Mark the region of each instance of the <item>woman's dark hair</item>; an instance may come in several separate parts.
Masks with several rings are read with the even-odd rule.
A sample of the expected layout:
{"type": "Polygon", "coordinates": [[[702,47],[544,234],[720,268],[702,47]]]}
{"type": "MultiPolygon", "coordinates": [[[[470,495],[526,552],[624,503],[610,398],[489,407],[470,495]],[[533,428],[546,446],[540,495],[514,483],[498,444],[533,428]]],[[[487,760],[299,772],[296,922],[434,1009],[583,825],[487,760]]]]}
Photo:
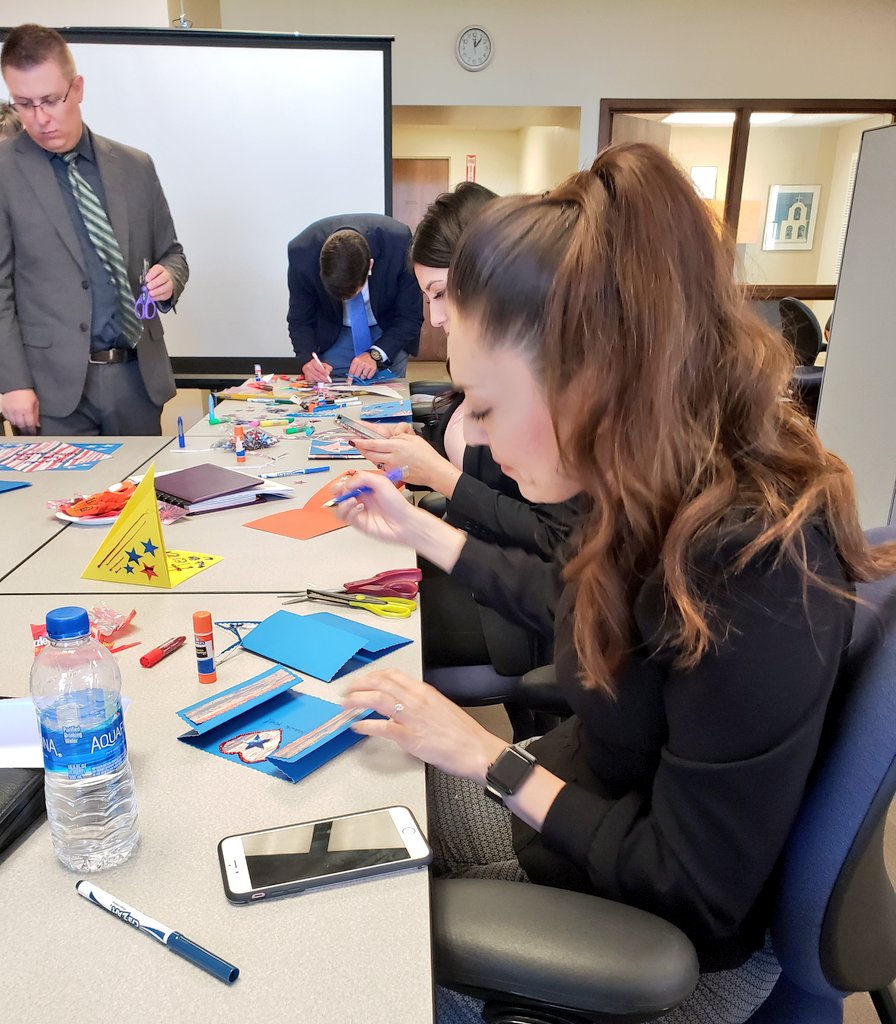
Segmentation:
{"type": "Polygon", "coordinates": [[[429,207],[415,230],[410,251],[410,262],[434,268],[448,268],[462,233],[467,225],[482,209],[485,205],[497,197],[495,193],[481,185],[471,182],[461,182],[453,191],[441,194],[429,207]]]}
{"type": "Polygon", "coordinates": [[[810,422],[789,397],[794,351],[751,311],[732,273],[734,255],[690,181],[660,149],[643,143],[607,147],[591,165],[542,197],[512,197],[491,203],[465,233],[449,273],[448,294],[456,309],[475,324],[481,346],[520,349],[543,382],[564,467],[593,499],[565,576],[576,584],[575,641],[585,685],[611,690],[613,675],[630,650],[633,598],[646,573],[661,564],[668,617],[665,639],[683,669],[696,665],[714,640],[712,610],[702,594],[693,559],[696,547],[713,537],[733,510],[746,520],[754,535],[731,568],[735,573],[765,549],[796,564],[813,581],[801,534],[808,519],[823,519],[849,579],[874,579],[896,568],[896,546],[870,549],[859,525],[852,475],[840,458],[825,450],[810,422]]]}

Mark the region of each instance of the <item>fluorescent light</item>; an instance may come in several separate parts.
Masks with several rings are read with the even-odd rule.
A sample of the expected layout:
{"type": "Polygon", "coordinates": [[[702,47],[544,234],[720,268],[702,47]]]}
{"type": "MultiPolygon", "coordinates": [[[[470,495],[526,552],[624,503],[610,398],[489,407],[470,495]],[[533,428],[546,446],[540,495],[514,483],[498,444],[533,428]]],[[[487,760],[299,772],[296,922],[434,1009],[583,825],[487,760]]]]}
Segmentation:
{"type": "Polygon", "coordinates": [[[753,112],[750,117],[750,121],[751,125],[769,125],[779,123],[793,117],[793,113],[767,112],[753,112]]]}
{"type": "Polygon", "coordinates": [[[735,113],[728,111],[702,112],[689,111],[687,112],[676,112],[668,115],[662,119],[662,123],[674,125],[709,126],[727,126],[733,124],[735,119],[735,113]]]}
{"type": "MultiPolygon", "coordinates": [[[[733,125],[735,118],[735,113],[730,111],[689,111],[672,113],[661,119],[663,123],[673,125],[700,127],[723,127],[733,125]]],[[[793,113],[775,112],[755,112],[750,115],[750,123],[757,126],[776,124],[793,117],[793,113]]]]}

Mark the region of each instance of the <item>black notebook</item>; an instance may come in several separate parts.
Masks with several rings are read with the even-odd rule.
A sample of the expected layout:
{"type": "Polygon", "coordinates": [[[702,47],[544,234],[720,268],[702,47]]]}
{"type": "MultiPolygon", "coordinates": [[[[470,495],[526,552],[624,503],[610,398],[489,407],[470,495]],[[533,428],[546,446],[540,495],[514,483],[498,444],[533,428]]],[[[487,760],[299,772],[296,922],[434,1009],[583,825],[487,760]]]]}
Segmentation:
{"type": "Polygon", "coordinates": [[[44,810],[44,793],[43,768],[0,768],[0,854],[13,843],[44,810]]]}
{"type": "Polygon", "coordinates": [[[155,487],[157,498],[174,505],[188,509],[194,506],[230,495],[253,490],[262,485],[263,481],[259,478],[211,464],[203,464],[159,476],[155,480],[155,487]]]}

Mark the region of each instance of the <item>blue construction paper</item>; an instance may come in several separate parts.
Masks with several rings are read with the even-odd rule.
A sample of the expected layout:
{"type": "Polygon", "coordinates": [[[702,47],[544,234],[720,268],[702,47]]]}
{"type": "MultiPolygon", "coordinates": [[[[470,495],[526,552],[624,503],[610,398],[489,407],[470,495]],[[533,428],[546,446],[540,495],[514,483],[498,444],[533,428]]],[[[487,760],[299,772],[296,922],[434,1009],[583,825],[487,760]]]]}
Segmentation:
{"type": "Polygon", "coordinates": [[[325,681],[329,681],[366,666],[375,660],[410,643],[407,638],[327,612],[302,615],[282,610],[270,616],[243,638],[243,647],[254,653],[325,681]]]}
{"type": "Polygon", "coordinates": [[[270,776],[296,782],[365,737],[351,731],[351,724],[373,714],[371,709],[343,710],[339,705],[290,688],[291,683],[302,681],[287,669],[277,667],[178,712],[179,717],[195,727],[178,738],[184,742],[237,765],[243,765],[270,776]],[[276,684],[269,694],[259,699],[250,699],[235,710],[227,710],[197,726],[190,718],[216,702],[227,703],[227,697],[265,681],[268,676],[276,684]],[[304,744],[300,750],[289,751],[292,744],[304,744]],[[320,737],[308,736],[321,729],[320,737]]]}
{"type": "Polygon", "coordinates": [[[0,480],[0,493],[2,493],[33,485],[30,481],[10,481],[0,480]]]}
{"type": "Polygon", "coordinates": [[[302,682],[302,678],[286,668],[267,670],[252,678],[202,700],[176,713],[191,728],[193,735],[201,735],[222,724],[251,710],[259,705],[292,688],[302,682]],[[207,710],[211,704],[230,702],[234,707],[228,711],[222,711],[206,721],[195,721],[195,713],[207,710]],[[258,685],[268,681],[274,684],[266,692],[240,700],[237,696],[242,692],[249,693],[258,685]],[[279,673],[280,679],[276,678],[279,673]]]}

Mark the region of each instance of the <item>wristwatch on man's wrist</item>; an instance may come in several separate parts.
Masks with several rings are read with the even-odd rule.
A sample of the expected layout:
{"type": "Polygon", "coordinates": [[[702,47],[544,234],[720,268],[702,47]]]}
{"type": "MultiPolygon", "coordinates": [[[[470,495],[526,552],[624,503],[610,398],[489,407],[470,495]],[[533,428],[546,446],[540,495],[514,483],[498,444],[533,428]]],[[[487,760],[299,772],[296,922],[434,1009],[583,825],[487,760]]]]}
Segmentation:
{"type": "Polygon", "coordinates": [[[485,793],[498,802],[503,804],[507,797],[512,796],[528,778],[537,763],[536,758],[525,749],[517,745],[509,745],[487,769],[485,780],[485,793]]]}
{"type": "Polygon", "coordinates": [[[377,366],[379,368],[388,361],[382,352],[382,351],[375,347],[373,347],[367,352],[377,366]]]}

